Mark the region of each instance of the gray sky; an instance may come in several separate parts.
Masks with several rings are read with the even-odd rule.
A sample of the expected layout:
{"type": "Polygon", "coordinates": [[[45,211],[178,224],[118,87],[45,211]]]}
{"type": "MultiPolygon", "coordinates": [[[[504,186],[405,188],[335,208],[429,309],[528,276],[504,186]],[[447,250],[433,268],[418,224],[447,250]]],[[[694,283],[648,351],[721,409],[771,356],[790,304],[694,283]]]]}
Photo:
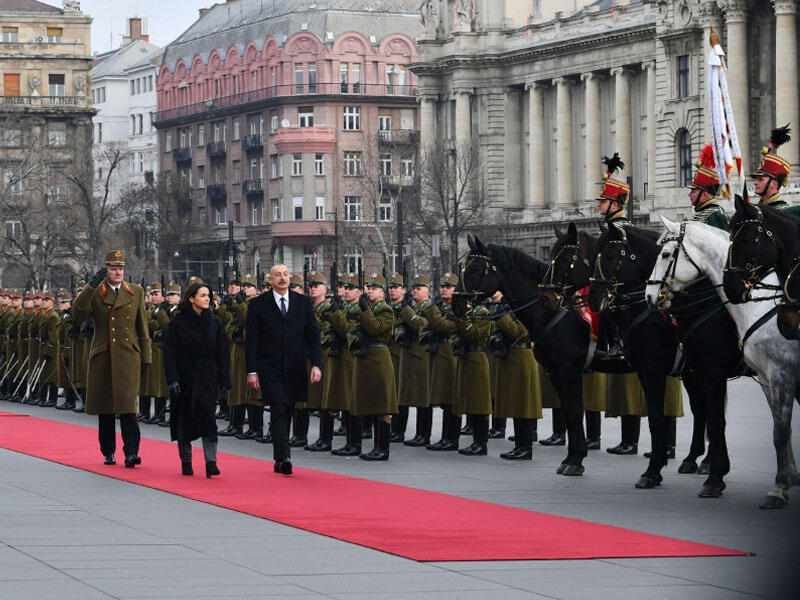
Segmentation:
{"type": "MultiPolygon", "coordinates": [[[[93,18],[91,47],[93,52],[101,53],[120,46],[126,27],[126,18],[136,16],[146,18],[151,43],[163,47],[175,39],[198,18],[198,9],[225,0],[81,0],[81,11],[93,18]]],[[[63,0],[39,0],[54,6],[63,7],[63,0]]]]}

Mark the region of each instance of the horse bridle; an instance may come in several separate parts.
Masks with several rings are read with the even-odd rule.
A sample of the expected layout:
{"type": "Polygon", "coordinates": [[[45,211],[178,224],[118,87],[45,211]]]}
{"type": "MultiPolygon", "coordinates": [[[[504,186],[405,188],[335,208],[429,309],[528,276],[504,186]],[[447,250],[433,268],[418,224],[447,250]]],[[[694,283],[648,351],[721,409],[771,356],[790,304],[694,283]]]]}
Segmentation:
{"type": "Polygon", "coordinates": [[[769,300],[773,297],[752,299],[751,292],[758,289],[775,290],[781,291],[782,287],[760,282],[772,269],[762,265],[754,264],[748,261],[742,268],[733,265],[732,251],[734,242],[746,227],[751,225],[755,226],[754,251],[748,255],[758,258],[762,240],[766,240],[777,246],[773,232],[764,226],[762,210],[757,206],[752,207],[757,211],[757,218],[744,219],[737,224],[736,229],[731,233],[727,261],[722,273],[742,274],[742,283],[746,291],[745,298],[749,300],[769,300]],[[766,272],[762,273],[765,268],[766,272]]]}
{"type": "MultiPolygon", "coordinates": [[[[621,240],[610,240],[606,246],[620,246],[616,262],[609,278],[603,272],[601,256],[602,252],[598,253],[595,263],[600,278],[594,277],[590,277],[590,283],[596,283],[607,286],[606,294],[608,302],[607,306],[608,310],[626,310],[635,305],[644,302],[643,289],[632,292],[622,292],[617,289],[625,284],[625,282],[620,282],[617,277],[627,253],[627,235],[621,240]],[[636,296],[641,294],[642,298],[633,301],[632,296],[636,296]],[[622,303],[617,301],[622,299],[622,303]]],[[[631,252],[628,258],[632,263],[638,267],[639,258],[631,252]]]]}
{"type": "MultiPolygon", "coordinates": [[[[493,262],[490,256],[472,253],[467,256],[464,267],[461,272],[461,278],[462,284],[465,280],[464,276],[471,263],[477,260],[481,260],[484,264],[482,278],[492,273],[498,277],[498,287],[502,281],[502,275],[493,262]]],[[[511,307],[512,300],[508,299],[505,300],[509,307],[509,311],[502,311],[498,314],[485,317],[488,320],[498,320],[507,314],[530,307],[541,300],[539,293],[526,297],[513,300],[513,302],[523,302],[520,306],[511,307]]],[[[465,290],[465,293],[471,295],[471,302],[475,303],[480,296],[485,293],[478,290],[465,290]]]]}
{"type": "Polygon", "coordinates": [[[659,284],[658,296],[655,307],[661,311],[665,310],[665,304],[673,298],[676,293],[687,295],[687,291],[676,292],[672,287],[672,282],[674,282],[678,259],[681,255],[698,271],[699,279],[706,278],[702,271],[688,253],[683,242],[686,230],[686,222],[682,222],[677,236],[672,236],[664,238],[660,243],[661,247],[670,242],[677,242],[669,258],[669,264],[661,280],[646,280],[647,285],[659,284]]]}
{"type": "Polygon", "coordinates": [[[575,286],[568,281],[570,273],[573,271],[579,258],[588,269],[590,266],[590,261],[586,258],[580,258],[581,246],[578,244],[565,244],[556,254],[551,260],[550,265],[545,275],[545,282],[539,285],[540,288],[551,291],[558,302],[559,310],[564,310],[570,307],[574,295],[572,290],[575,286]],[[565,252],[572,252],[568,269],[564,273],[560,281],[555,282],[555,266],[565,252]]]}

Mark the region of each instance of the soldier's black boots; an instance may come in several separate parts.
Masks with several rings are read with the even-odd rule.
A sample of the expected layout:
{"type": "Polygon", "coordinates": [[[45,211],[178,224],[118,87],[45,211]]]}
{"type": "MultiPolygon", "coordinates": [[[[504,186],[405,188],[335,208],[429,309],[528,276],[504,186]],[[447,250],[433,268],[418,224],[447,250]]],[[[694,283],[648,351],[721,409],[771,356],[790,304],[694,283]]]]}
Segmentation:
{"type": "MultiPolygon", "coordinates": [[[[392,416],[390,442],[397,443],[405,443],[405,433],[407,426],[409,415],[409,406],[398,406],[398,414],[392,416]]],[[[417,409],[417,419],[419,423],[419,409],[417,409]]]]}
{"type": "Polygon", "coordinates": [[[426,446],[426,450],[437,451],[454,451],[458,450],[458,441],[460,433],[461,423],[461,417],[457,415],[453,415],[450,406],[443,407],[442,426],[442,437],[438,442],[426,446]]]}
{"type": "Polygon", "coordinates": [[[621,416],[622,440],[618,446],[612,448],[608,448],[607,452],[618,455],[634,455],[638,454],[638,442],[640,434],[640,417],[636,416],[621,416]]]}
{"type": "Polygon", "coordinates": [[[367,461],[386,461],[389,459],[390,445],[390,432],[391,428],[390,424],[379,418],[374,418],[374,445],[373,450],[365,454],[360,454],[360,458],[367,461]]]}
{"type": "Polygon", "coordinates": [[[241,405],[231,407],[230,411],[231,413],[231,420],[229,426],[225,429],[218,432],[218,435],[224,437],[230,437],[242,432],[243,430],[243,426],[245,410],[245,406],[241,405]]]}
{"type": "Polygon", "coordinates": [[[338,456],[357,456],[361,454],[361,442],[363,438],[362,423],[362,417],[343,412],[343,421],[346,426],[346,445],[340,448],[332,450],[332,454],[338,456]]]}
{"type": "Polygon", "coordinates": [[[333,415],[326,411],[321,411],[319,418],[319,437],[317,441],[310,445],[305,445],[304,450],[312,452],[330,452],[332,449],[332,443],[334,419],[333,415]]]}
{"type": "Polygon", "coordinates": [[[553,433],[550,437],[543,440],[539,440],[539,445],[552,446],[564,446],[566,441],[565,434],[566,428],[563,419],[562,409],[553,408],[552,411],[552,424],[553,433]]]}
{"type": "Polygon", "coordinates": [[[74,409],[77,401],[74,390],[70,387],[65,388],[65,400],[63,404],[56,406],[56,409],[61,410],[67,410],[74,409]]]}
{"type": "Polygon", "coordinates": [[[473,442],[470,446],[458,450],[459,454],[470,456],[481,456],[487,454],[487,445],[489,437],[489,419],[488,415],[471,415],[471,419],[473,431],[473,442]]]}
{"type": "Polygon", "coordinates": [[[500,439],[505,438],[507,419],[505,418],[500,418],[492,416],[492,420],[491,427],[489,431],[489,439],[500,439]]]}
{"type": "Polygon", "coordinates": [[[138,420],[143,423],[149,423],[151,407],[151,396],[139,396],[139,412],[137,415],[138,420]]]}
{"type": "Polygon", "coordinates": [[[403,441],[404,445],[412,447],[420,447],[429,446],[432,427],[432,407],[416,407],[416,435],[410,440],[403,441]]]}
{"type": "Polygon", "coordinates": [[[294,434],[289,440],[290,447],[300,447],[308,444],[308,440],[307,438],[310,420],[309,410],[297,408],[294,412],[294,416],[292,425],[294,434]]]}
{"type": "Polygon", "coordinates": [[[76,405],[72,412],[80,413],[84,413],[85,411],[86,392],[85,388],[79,388],[78,391],[79,397],[74,400],[76,405]]]}
{"type": "Polygon", "coordinates": [[[507,460],[532,460],[532,439],[534,419],[530,419],[514,418],[515,444],[515,448],[509,452],[501,454],[500,457],[507,460]]]}
{"type": "Polygon", "coordinates": [[[601,432],[601,415],[599,411],[585,410],[587,450],[599,450],[601,446],[600,438],[601,432]]]}

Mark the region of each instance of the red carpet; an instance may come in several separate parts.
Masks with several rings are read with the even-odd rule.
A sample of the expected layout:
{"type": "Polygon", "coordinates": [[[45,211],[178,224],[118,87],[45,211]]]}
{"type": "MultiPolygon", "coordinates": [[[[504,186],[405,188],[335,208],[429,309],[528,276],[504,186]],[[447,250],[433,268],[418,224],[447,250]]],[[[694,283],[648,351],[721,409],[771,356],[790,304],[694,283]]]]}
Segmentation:
{"type": "Polygon", "coordinates": [[[122,467],[121,440],[118,445],[116,466],[102,466],[95,428],[31,417],[23,419],[0,419],[0,447],[69,466],[223,507],[418,561],[518,560],[747,555],[740,551],[679,540],[620,528],[550,515],[406,487],[296,467],[292,477],[273,474],[271,462],[220,453],[218,461],[223,476],[206,480],[201,448],[195,448],[196,476],[182,477],[175,444],[143,438],[140,452],[144,464],[132,470],[122,467]]]}

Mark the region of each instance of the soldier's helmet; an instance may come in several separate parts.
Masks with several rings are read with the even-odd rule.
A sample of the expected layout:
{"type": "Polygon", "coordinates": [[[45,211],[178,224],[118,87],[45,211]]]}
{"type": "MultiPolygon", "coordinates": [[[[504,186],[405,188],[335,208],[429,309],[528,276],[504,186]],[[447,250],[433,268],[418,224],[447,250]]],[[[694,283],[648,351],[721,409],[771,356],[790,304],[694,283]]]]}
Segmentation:
{"type": "Polygon", "coordinates": [[[753,176],[766,176],[775,179],[781,187],[786,185],[790,172],[790,163],[785,159],[781,157],[776,153],[779,146],[789,141],[791,130],[788,123],[786,126],[777,128],[772,130],[768,146],[763,148],[761,152],[763,158],[759,167],[753,174],[753,176]]]}
{"type": "Polygon", "coordinates": [[[174,294],[181,295],[181,289],[179,285],[175,282],[170,282],[167,286],[166,296],[167,295],[174,294]]]}
{"type": "Polygon", "coordinates": [[[241,285],[244,286],[248,286],[257,287],[256,277],[255,276],[251,274],[247,274],[241,281],[241,285]]]}
{"type": "Polygon", "coordinates": [[[303,279],[301,275],[295,273],[291,275],[290,280],[289,288],[292,289],[296,287],[303,288],[303,279]]]}
{"type": "Polygon", "coordinates": [[[699,189],[707,192],[715,197],[719,191],[720,183],[719,177],[716,170],[716,161],[715,163],[713,148],[711,144],[707,144],[702,150],[696,165],[698,169],[692,182],[690,188],[699,189]]]}
{"type": "Polygon", "coordinates": [[[424,275],[418,274],[413,277],[412,287],[430,287],[430,283],[429,278],[424,275]]]}
{"type": "Polygon", "coordinates": [[[388,284],[388,287],[404,287],[404,283],[402,274],[397,273],[393,273],[390,277],[388,284]]]}
{"type": "Polygon", "coordinates": [[[385,291],[386,291],[386,280],[382,274],[376,272],[372,272],[366,280],[365,283],[366,286],[375,287],[379,287],[385,291]]]}
{"type": "Polygon", "coordinates": [[[321,285],[328,286],[327,278],[324,273],[316,271],[310,271],[308,275],[308,280],[309,286],[317,285],[321,285]]]}
{"type": "Polygon", "coordinates": [[[630,192],[630,188],[627,183],[613,178],[618,170],[623,171],[625,164],[617,152],[610,158],[603,156],[603,162],[606,166],[606,170],[602,177],[603,181],[603,188],[598,199],[616,202],[621,206],[625,206],[627,204],[630,192]]]}
{"type": "Polygon", "coordinates": [[[458,274],[448,272],[443,275],[441,282],[441,286],[443,287],[447,286],[452,287],[457,287],[459,280],[458,274]]]}

